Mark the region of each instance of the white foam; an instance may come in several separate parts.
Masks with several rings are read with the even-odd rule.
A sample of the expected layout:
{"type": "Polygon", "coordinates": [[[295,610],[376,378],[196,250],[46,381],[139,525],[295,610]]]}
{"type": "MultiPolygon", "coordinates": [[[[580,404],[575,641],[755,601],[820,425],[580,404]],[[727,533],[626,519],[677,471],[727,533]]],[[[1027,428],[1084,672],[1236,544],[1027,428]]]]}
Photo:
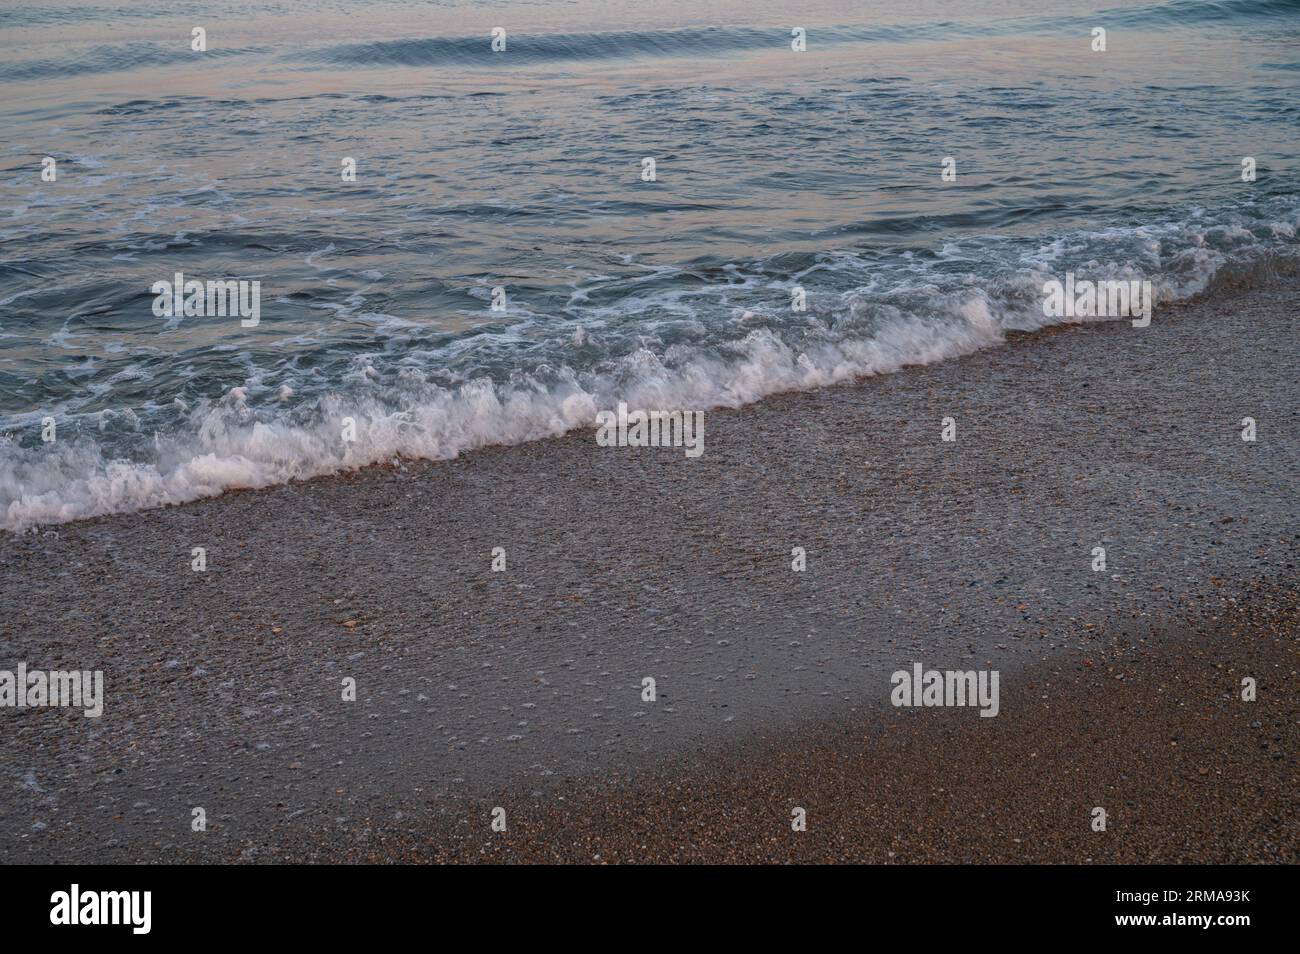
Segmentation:
{"type": "MultiPolygon", "coordinates": [[[[3,527],[14,530],[118,512],[187,502],[238,488],[257,488],[344,471],[399,457],[439,460],[492,444],[513,444],[594,426],[595,412],[625,400],[631,407],[688,410],[739,406],[781,391],[809,389],[963,355],[1002,341],[1008,329],[1031,330],[1049,323],[1041,308],[1041,284],[1068,263],[1079,276],[1152,280],[1159,303],[1204,292],[1231,257],[1223,245],[1253,247],[1254,233],[1245,228],[1224,228],[1207,240],[1208,226],[1187,225],[1078,234],[1024,252],[998,279],[948,281],[909,265],[892,286],[872,275],[873,263],[839,252],[796,276],[800,282],[813,272],[859,275],[859,285],[846,293],[822,294],[822,309],[798,318],[766,307],[735,308],[730,299],[741,285],[730,283],[707,299],[697,287],[625,295],[615,304],[583,309],[584,323],[554,333],[566,349],[548,354],[545,379],[519,368],[502,381],[480,376],[454,386],[434,383],[419,367],[403,366],[394,375],[375,367],[376,356],[358,356],[332,392],[294,406],[295,387],[260,384],[262,374],[229,388],[221,400],[176,408],[184,425],[156,437],[146,453],[124,461],[90,435],[27,448],[0,444],[0,504],[3,527]],[[569,367],[560,359],[576,346],[606,349],[595,370],[569,367]],[[703,304],[721,305],[712,324],[698,319],[703,304]],[[343,441],[346,417],[355,421],[356,441],[343,441]],[[633,338],[615,339],[614,328],[635,326],[633,338]],[[662,345],[670,328],[679,343],[662,345]]],[[[742,277],[750,293],[789,288],[786,283],[742,277]]],[[[1294,235],[1294,215],[1259,230],[1294,235]]],[[[473,338],[451,343],[443,357],[474,348],[473,338]]],[[[949,243],[949,259],[967,254],[958,243],[949,243]]]]}
{"type": "MultiPolygon", "coordinates": [[[[559,435],[575,428],[593,426],[596,411],[615,402],[610,380],[588,391],[571,375],[570,385],[542,391],[530,386],[500,386],[484,378],[450,389],[426,384],[400,409],[373,398],[359,400],[340,393],[320,401],[320,419],[308,427],[283,420],[250,420],[246,387],[235,387],[219,402],[196,411],[189,420],[194,430],[184,438],[158,442],[156,459],[145,462],[107,459],[101,446],[88,439],[30,449],[0,448],[0,501],[5,501],[3,526],[13,530],[122,511],[187,502],[237,488],[257,488],[341,471],[399,457],[446,459],[489,444],[508,444],[559,435]],[[345,417],[355,420],[356,442],[342,441],[345,417]]],[[[754,330],[726,357],[702,354],[671,366],[649,349],[636,350],[620,361],[621,397],[635,407],[700,409],[741,406],[780,391],[807,389],[970,352],[1001,338],[986,301],[977,297],[959,304],[971,320],[951,326],[913,318],[887,324],[872,338],[819,341],[798,352],[769,329],[754,330]]]]}

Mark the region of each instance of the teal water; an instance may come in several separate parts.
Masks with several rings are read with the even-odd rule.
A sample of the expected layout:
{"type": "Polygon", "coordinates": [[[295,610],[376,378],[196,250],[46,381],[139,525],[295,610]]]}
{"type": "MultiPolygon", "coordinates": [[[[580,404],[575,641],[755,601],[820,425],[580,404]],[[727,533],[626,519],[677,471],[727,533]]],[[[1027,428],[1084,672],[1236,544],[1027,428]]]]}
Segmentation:
{"type": "Polygon", "coordinates": [[[523,441],[591,425],[596,410],[615,405],[708,409],[958,355],[1043,324],[1041,284],[1064,273],[1149,280],[1164,303],[1295,265],[1299,219],[1300,3],[1186,0],[1123,6],[1047,2],[881,3],[744,4],[535,3],[154,3],[8,5],[0,24],[0,524],[13,529],[174,502],[408,456],[442,459],[485,444],[523,441]],[[179,272],[190,278],[260,282],[260,319],[155,315],[152,285],[179,272]],[[207,51],[190,50],[193,27],[206,29],[207,51]],[[57,180],[41,181],[43,157],[57,160],[57,180]],[[342,158],[356,159],[356,182],[342,181],[342,158]],[[1255,158],[1257,180],[1242,181],[1242,157],[1255,158]],[[492,52],[492,28],[506,29],[506,50],[492,52]],[[807,51],[791,50],[792,28],[805,30],[807,51]],[[1106,29],[1106,52],[1091,49],[1093,28],[1106,29]],[[643,158],[655,158],[656,182],[642,180],[643,158]],[[956,160],[956,181],[941,179],[944,157],[956,160]],[[806,291],[807,311],[791,309],[793,289],[806,291]],[[491,309],[492,288],[505,289],[505,309],[491,309]],[[57,440],[41,440],[45,419],[55,419],[57,440]]]}

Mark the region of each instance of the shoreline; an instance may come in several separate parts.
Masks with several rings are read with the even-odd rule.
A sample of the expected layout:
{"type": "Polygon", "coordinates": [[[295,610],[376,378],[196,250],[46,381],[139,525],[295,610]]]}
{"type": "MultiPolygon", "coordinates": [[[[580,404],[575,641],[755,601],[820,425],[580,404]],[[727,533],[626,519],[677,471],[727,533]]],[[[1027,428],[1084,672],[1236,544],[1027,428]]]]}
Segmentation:
{"type": "Polygon", "coordinates": [[[961,792],[999,818],[1026,798],[1053,805],[1089,786],[1068,772],[1071,745],[1094,774],[1127,776],[1142,795],[1110,852],[1094,852],[1063,814],[1039,814],[1018,847],[1036,861],[1135,860],[1295,861],[1296,617],[1297,478],[1300,453],[1293,281],[1161,311],[1147,330],[1116,323],[1065,326],[957,359],[708,414],[706,454],[598,447],[591,430],[528,444],[485,448],[451,461],[405,463],[59,526],[53,535],[0,535],[0,667],[103,669],[106,711],[99,720],[64,711],[1,711],[0,861],[522,860],[634,860],[641,843],[649,860],[1013,860],[1010,848],[932,791],[961,792]],[[889,707],[889,672],[913,665],[1002,672],[1001,714],[889,707]],[[1225,689],[1181,656],[1201,638],[1209,665],[1263,667],[1278,676],[1249,719],[1226,716],[1225,689]],[[1041,732],[1065,788],[962,780],[974,751],[1005,775],[1024,769],[1024,746],[1041,732]],[[1192,778],[1126,712],[1184,735],[1201,761],[1192,778]],[[525,806],[509,836],[485,843],[488,801],[498,792],[525,806]],[[855,778],[888,775],[876,753],[847,745],[866,736],[900,751],[890,790],[859,791],[855,778]],[[783,843],[792,777],[810,791],[808,839],[783,843]],[[1130,688],[1146,678],[1188,685],[1186,705],[1160,706],[1130,688]],[[1136,647],[1145,663],[1107,681],[1077,660],[1123,660],[1136,647]],[[1027,687],[1063,678],[1060,713],[1036,708],[1027,687]],[[1093,742],[1092,729],[1125,742],[1111,767],[1093,742]],[[891,858],[867,832],[887,829],[906,846],[891,858]],[[680,792],[700,813],[687,825],[665,793],[680,792]],[[1240,440],[1241,417],[1258,419],[1258,442],[1240,440]],[[1250,603],[1235,638],[1224,613],[1250,603]],[[944,416],[958,422],[955,445],[939,440],[944,416]],[[791,571],[791,547],[806,549],[807,571],[791,571]],[[641,702],[644,677],[657,679],[657,701],[641,702]],[[207,551],[206,571],[190,570],[193,546],[207,551]],[[208,832],[191,831],[193,808],[205,809],[208,832]],[[916,841],[935,824],[950,833],[933,844],[916,841]],[[506,549],[507,570],[491,571],[493,548],[506,549]],[[1105,572],[1090,567],[1096,545],[1108,552],[1105,572]],[[342,701],[342,680],[356,680],[357,701],[342,701]],[[1154,807],[1179,813],[1151,829],[1154,807]]]}
{"type": "MultiPolygon", "coordinates": [[[[225,489],[184,490],[159,490],[154,478],[167,485],[174,474],[122,472],[109,481],[100,474],[92,492],[87,484],[79,493],[98,502],[92,510],[68,517],[78,506],[64,498],[79,481],[71,479],[56,496],[56,502],[44,502],[44,495],[23,496],[7,501],[6,525],[0,526],[0,534],[57,533],[57,527],[221,499],[242,493],[305,485],[317,480],[344,479],[369,472],[441,464],[488,450],[520,446],[582,435],[595,427],[591,423],[575,424],[569,411],[557,406],[548,422],[531,418],[531,437],[499,431],[489,438],[477,433],[466,441],[452,440],[451,457],[440,456],[447,450],[440,446],[435,457],[413,456],[394,449],[379,458],[365,457],[366,463],[324,465],[301,456],[286,470],[303,472],[301,476],[287,476],[282,463],[279,477],[269,477],[240,455],[218,456],[211,466],[226,475],[214,480],[225,489]],[[147,497],[151,502],[134,509],[121,506],[124,487],[137,504],[147,497]],[[231,466],[241,474],[242,485],[225,486],[231,466]],[[32,516],[32,509],[59,515],[48,521],[32,516]],[[159,493],[169,500],[159,503],[159,493]]],[[[746,408],[797,395],[844,387],[856,387],[869,380],[949,362],[1093,323],[1127,323],[1128,319],[1057,319],[1056,323],[1028,330],[1003,330],[1000,340],[965,344],[940,356],[918,357],[915,363],[891,361],[871,371],[849,372],[845,366],[823,372],[829,382],[815,387],[807,383],[782,390],[768,390],[766,385],[752,391],[737,405],[734,395],[707,399],[691,413],[716,415],[743,412],[746,408]]],[[[1233,294],[1295,284],[1298,273],[1293,261],[1267,256],[1246,266],[1239,263],[1223,266],[1206,290],[1161,307],[1166,317],[1178,315],[1183,309],[1201,307],[1212,301],[1228,305],[1233,294]]],[[[189,466],[214,457],[212,452],[192,448],[189,466]]],[[[671,413],[686,413],[690,408],[671,401],[663,406],[676,409],[671,413]]],[[[611,410],[592,405],[591,413],[596,420],[611,410]]],[[[474,431],[473,423],[461,420],[458,429],[474,431]]],[[[254,452],[254,465],[268,463],[254,452]]]]}

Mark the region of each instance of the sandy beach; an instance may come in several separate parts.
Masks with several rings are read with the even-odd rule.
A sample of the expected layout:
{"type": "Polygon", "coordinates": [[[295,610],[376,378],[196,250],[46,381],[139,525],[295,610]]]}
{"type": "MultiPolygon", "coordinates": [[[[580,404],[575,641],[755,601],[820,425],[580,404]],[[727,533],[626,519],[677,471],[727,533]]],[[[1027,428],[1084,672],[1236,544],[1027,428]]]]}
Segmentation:
{"type": "Polygon", "coordinates": [[[1149,329],[1118,322],[1060,327],[963,358],[706,415],[706,453],[597,446],[592,431],[430,463],[409,461],[335,477],[0,537],[0,665],[104,670],[103,717],[50,709],[0,713],[0,859],[65,862],[356,860],[1183,862],[1295,862],[1300,839],[1294,801],[1300,694],[1296,582],[1300,430],[1294,281],[1161,309],[1149,329]],[[1001,712],[891,707],[889,673],[913,666],[1000,671],[1001,712]],[[1257,680],[1257,701],[1241,701],[1242,678],[1257,680]],[[1095,806],[1109,814],[1105,833],[1089,828],[1095,806]],[[192,547],[206,548],[207,570],[191,570],[192,547]],[[790,830],[795,807],[807,810],[807,832],[790,830]],[[793,547],[806,549],[807,571],[791,570],[793,547]],[[1242,441],[1242,418],[1257,421],[1257,441],[1242,441]],[[939,439],[946,417],[956,421],[957,441],[939,439]],[[496,807],[505,808],[506,832],[489,828],[496,807]],[[656,701],[642,702],[643,678],[655,679],[656,701]],[[505,549],[506,571],[491,571],[495,547],[505,549]],[[1106,548],[1106,571],[1092,569],[1096,546],[1106,548]],[[208,830],[191,830],[199,806],[208,830]]]}

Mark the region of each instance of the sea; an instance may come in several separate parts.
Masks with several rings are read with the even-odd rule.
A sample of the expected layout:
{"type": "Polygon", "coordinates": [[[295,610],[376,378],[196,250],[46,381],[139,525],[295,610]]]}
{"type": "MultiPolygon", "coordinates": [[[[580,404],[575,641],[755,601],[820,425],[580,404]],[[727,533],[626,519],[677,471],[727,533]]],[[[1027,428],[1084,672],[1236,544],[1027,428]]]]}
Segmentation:
{"type": "Polygon", "coordinates": [[[448,459],[484,446],[537,440],[587,427],[622,400],[632,408],[709,411],[956,357],[1059,322],[1090,319],[1044,313],[1044,284],[1073,279],[1150,282],[1155,318],[1129,334],[1159,334],[1173,303],[1216,293],[1230,309],[1233,290],[1296,272],[1300,257],[1300,0],[1104,0],[743,0],[440,0],[57,0],[4,2],[0,22],[0,529],[23,531],[409,459],[448,459]],[[257,313],[208,307],[208,283],[236,283],[257,313]],[[167,288],[192,282],[204,289],[189,307],[167,288]]]}

